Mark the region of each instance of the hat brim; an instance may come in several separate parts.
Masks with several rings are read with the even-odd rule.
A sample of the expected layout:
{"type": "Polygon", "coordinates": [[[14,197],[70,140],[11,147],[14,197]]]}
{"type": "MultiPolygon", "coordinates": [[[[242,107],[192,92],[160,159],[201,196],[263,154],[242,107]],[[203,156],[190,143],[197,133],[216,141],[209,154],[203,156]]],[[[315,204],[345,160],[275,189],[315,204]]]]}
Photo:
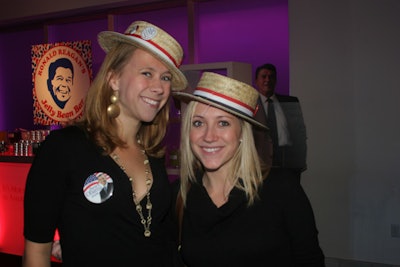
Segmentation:
{"type": "Polygon", "coordinates": [[[189,93],[183,92],[174,92],[172,95],[173,97],[186,103],[190,102],[191,101],[195,101],[199,102],[218,108],[234,115],[245,120],[255,126],[261,129],[265,130],[269,130],[269,129],[266,125],[262,124],[254,119],[240,112],[236,111],[231,108],[219,103],[213,101],[207,98],[202,97],[194,95],[189,93]]]}
{"type": "Polygon", "coordinates": [[[172,91],[178,91],[186,89],[188,86],[188,82],[184,74],[173,64],[164,58],[148,46],[142,43],[137,39],[133,37],[122,34],[117,32],[109,31],[103,31],[98,34],[98,42],[102,49],[107,53],[115,46],[120,43],[124,43],[132,45],[136,47],[144,50],[148,52],[154,56],[166,65],[171,72],[173,76],[172,77],[172,91]]]}

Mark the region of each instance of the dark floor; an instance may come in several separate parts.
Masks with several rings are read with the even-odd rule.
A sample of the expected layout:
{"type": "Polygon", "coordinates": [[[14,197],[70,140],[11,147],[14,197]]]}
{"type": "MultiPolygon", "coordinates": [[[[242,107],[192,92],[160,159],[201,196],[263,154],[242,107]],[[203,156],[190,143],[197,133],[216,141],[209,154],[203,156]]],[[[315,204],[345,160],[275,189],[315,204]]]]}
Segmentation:
{"type": "MultiPolygon", "coordinates": [[[[3,267],[21,267],[22,265],[22,257],[20,256],[2,253],[0,253],[0,266],[3,267]]],[[[52,267],[60,267],[62,266],[61,263],[52,262],[52,267]]]]}

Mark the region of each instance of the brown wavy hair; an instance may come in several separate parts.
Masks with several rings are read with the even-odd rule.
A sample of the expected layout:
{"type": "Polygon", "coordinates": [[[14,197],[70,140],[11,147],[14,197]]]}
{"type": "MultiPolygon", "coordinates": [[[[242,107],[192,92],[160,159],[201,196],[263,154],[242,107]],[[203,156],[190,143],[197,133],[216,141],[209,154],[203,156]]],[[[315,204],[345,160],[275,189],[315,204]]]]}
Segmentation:
{"type": "MultiPolygon", "coordinates": [[[[109,154],[117,147],[125,147],[126,143],[118,136],[118,128],[115,118],[110,118],[107,114],[107,108],[111,103],[110,98],[113,92],[110,83],[110,73],[119,75],[127,64],[137,47],[127,44],[121,43],[111,50],[107,54],[96,77],[90,87],[87,94],[85,102],[84,113],[82,118],[76,124],[86,130],[90,138],[99,146],[103,148],[105,154],[109,154]]],[[[163,139],[165,135],[169,118],[169,104],[170,100],[168,100],[165,105],[158,113],[153,121],[149,122],[143,122],[136,137],[140,139],[148,155],[156,157],[160,157],[164,156],[165,150],[162,144],[163,139]]]]}

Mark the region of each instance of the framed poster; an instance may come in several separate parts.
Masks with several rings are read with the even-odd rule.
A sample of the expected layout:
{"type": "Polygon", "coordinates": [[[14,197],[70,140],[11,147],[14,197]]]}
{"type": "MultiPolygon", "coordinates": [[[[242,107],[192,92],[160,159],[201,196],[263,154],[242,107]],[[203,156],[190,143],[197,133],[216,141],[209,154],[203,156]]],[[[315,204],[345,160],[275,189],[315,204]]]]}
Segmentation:
{"type": "Polygon", "coordinates": [[[33,123],[39,125],[54,125],[58,124],[63,125],[67,124],[71,121],[78,119],[82,116],[85,98],[92,79],[92,62],[91,43],[88,39],[84,41],[67,42],[33,45],[31,50],[32,62],[33,103],[33,123]]]}

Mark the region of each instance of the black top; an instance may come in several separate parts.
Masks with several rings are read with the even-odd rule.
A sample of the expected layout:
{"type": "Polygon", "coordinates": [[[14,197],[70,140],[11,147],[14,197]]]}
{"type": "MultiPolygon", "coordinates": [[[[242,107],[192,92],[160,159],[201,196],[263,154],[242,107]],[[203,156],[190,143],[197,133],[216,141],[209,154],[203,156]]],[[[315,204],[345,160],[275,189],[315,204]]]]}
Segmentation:
{"type": "Polygon", "coordinates": [[[260,199],[248,208],[244,192],[235,188],[231,191],[228,202],[219,208],[214,205],[206,190],[201,184],[201,176],[197,177],[200,182],[192,185],[187,197],[187,205],[184,213],[182,239],[182,257],[188,267],[235,266],[324,266],[324,255],[319,245],[314,217],[311,205],[303,189],[291,172],[283,170],[273,170],[266,179],[260,191],[260,199]]]}
{"type": "MultiPolygon", "coordinates": [[[[33,163],[27,178],[25,197],[25,217],[24,234],[26,239],[41,243],[53,241],[55,228],[59,229],[63,258],[63,266],[158,266],[171,266],[172,255],[176,248],[170,241],[170,221],[168,216],[169,212],[171,194],[167,175],[164,165],[163,159],[149,158],[154,181],[151,190],[152,214],[151,237],[147,238],[143,235],[144,230],[132,199],[132,190],[130,182],[127,176],[114,161],[111,157],[102,155],[100,148],[90,141],[82,130],[76,127],[68,127],[53,132],[47,137],[33,163]],[[98,203],[91,202],[84,194],[84,184],[98,172],[107,173],[112,180],[112,195],[98,203]]],[[[142,201],[145,218],[147,214],[145,207],[146,197],[142,201]]]]}

